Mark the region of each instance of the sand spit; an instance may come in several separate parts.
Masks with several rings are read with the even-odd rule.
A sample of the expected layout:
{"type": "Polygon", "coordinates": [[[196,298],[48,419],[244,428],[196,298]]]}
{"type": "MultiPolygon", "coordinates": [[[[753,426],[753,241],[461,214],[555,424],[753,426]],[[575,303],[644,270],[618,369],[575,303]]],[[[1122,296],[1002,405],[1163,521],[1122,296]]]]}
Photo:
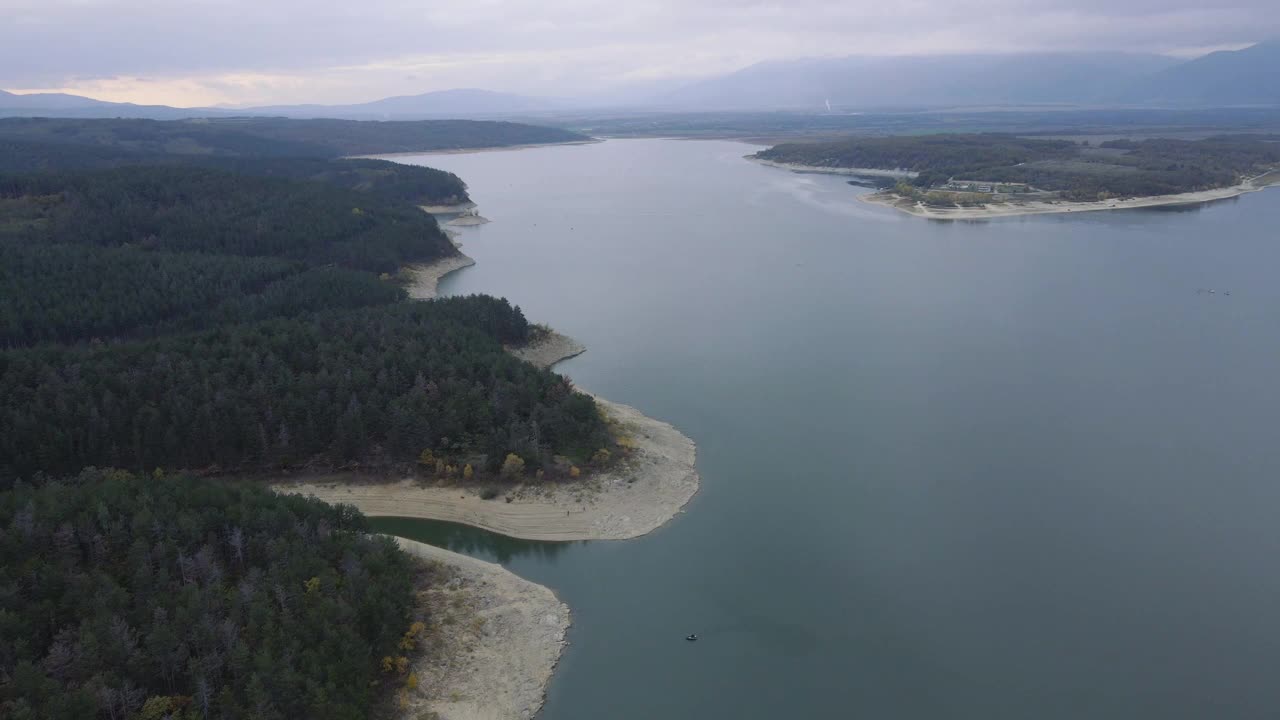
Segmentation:
{"type": "Polygon", "coordinates": [[[469,201],[461,203],[434,205],[419,205],[420,209],[434,216],[443,215],[458,215],[473,211],[477,206],[474,202],[469,201]]]}
{"type": "Polygon", "coordinates": [[[473,259],[460,252],[458,254],[439,259],[431,263],[406,266],[402,271],[412,279],[407,288],[412,299],[431,299],[437,296],[439,281],[448,274],[475,264],[473,259]]]}
{"type": "Polygon", "coordinates": [[[457,522],[517,538],[548,541],[621,540],[644,536],[674,518],[697,492],[700,479],[695,469],[696,447],[691,440],[669,424],[649,418],[632,407],[594,397],[617,431],[633,445],[632,454],[609,471],[569,483],[525,484],[508,487],[496,499],[484,500],[480,495],[482,488],[429,484],[409,477],[390,484],[379,478],[350,474],[332,474],[272,485],[277,491],[317,497],[325,502],[351,504],[369,516],[397,516],[457,522]]]}
{"type": "Polygon", "coordinates": [[[405,718],[416,718],[434,712],[442,720],[469,720],[526,719],[534,717],[543,705],[546,689],[566,643],[565,634],[571,619],[569,608],[546,587],[522,579],[497,565],[414,541],[396,538],[396,542],[406,553],[421,560],[446,566],[450,579],[427,590],[429,605],[433,608],[431,634],[440,643],[431,651],[431,660],[421,659],[412,667],[419,679],[419,689],[410,698],[405,718]]]}
{"type": "MultiPolygon", "coordinates": [[[[458,253],[424,264],[415,264],[404,267],[401,272],[411,278],[407,288],[411,299],[431,299],[438,296],[438,282],[448,274],[475,264],[475,260],[460,252],[456,237],[456,232],[445,227],[443,231],[458,253]]],[[[460,213],[475,213],[476,204],[469,201],[455,205],[419,206],[422,210],[437,217],[460,213]]]]}
{"type": "Polygon", "coordinates": [[[1057,202],[1037,201],[994,203],[978,207],[937,208],[911,202],[891,193],[882,192],[858,196],[864,202],[887,206],[918,217],[941,220],[976,220],[1027,215],[1089,212],[1170,206],[1201,204],[1227,199],[1262,190],[1280,181],[1280,177],[1274,174],[1248,179],[1235,186],[1195,192],[1089,202],[1061,201],[1057,202]]]}
{"type": "Polygon", "coordinates": [[[491,222],[486,218],[474,213],[465,213],[446,221],[445,226],[462,227],[466,227],[482,225],[491,222]]]}
{"type": "MultiPolygon", "coordinates": [[[[395,516],[457,522],[517,538],[548,541],[619,540],[642,536],[660,527],[678,515],[699,489],[700,478],[696,470],[696,447],[692,440],[669,424],[645,416],[636,409],[592,395],[616,434],[630,446],[630,453],[607,472],[594,474],[571,482],[500,486],[501,495],[488,501],[481,498],[483,487],[447,485],[408,477],[389,482],[386,477],[355,473],[333,473],[274,483],[276,491],[313,496],[330,503],[350,503],[369,516],[395,516]]],[[[560,333],[549,331],[529,346],[507,348],[513,355],[544,368],[585,351],[585,346],[560,333]]],[[[430,264],[404,268],[413,278],[409,294],[416,299],[436,298],[440,278],[475,262],[461,253],[430,264]]]]}
{"type": "Polygon", "coordinates": [[[572,338],[552,330],[547,330],[534,341],[524,346],[507,346],[507,351],[521,359],[542,368],[550,368],[561,361],[581,354],[586,352],[586,347],[572,338]]]}
{"type": "Polygon", "coordinates": [[[891,170],[871,168],[850,168],[813,166],[790,163],[782,163],[758,158],[753,155],[745,155],[745,159],[770,167],[787,170],[798,173],[839,175],[873,177],[908,178],[917,176],[917,172],[906,170],[891,170]]]}

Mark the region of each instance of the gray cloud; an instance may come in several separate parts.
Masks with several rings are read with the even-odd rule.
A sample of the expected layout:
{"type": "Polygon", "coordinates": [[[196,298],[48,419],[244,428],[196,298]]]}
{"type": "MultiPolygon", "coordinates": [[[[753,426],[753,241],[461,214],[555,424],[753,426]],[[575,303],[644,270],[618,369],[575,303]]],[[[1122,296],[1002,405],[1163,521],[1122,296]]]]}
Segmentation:
{"type": "Polygon", "coordinates": [[[108,86],[112,77],[121,89],[140,76],[203,89],[227,100],[254,100],[263,94],[290,100],[358,100],[389,92],[415,92],[460,85],[539,93],[571,93],[666,77],[719,73],[763,59],[794,56],[1095,49],[1165,52],[1247,43],[1280,34],[1280,16],[1273,0],[1226,0],[1212,9],[1206,0],[909,0],[890,3],[879,0],[644,0],[607,4],[585,0],[348,1],[308,0],[0,0],[0,88],[108,86]]]}

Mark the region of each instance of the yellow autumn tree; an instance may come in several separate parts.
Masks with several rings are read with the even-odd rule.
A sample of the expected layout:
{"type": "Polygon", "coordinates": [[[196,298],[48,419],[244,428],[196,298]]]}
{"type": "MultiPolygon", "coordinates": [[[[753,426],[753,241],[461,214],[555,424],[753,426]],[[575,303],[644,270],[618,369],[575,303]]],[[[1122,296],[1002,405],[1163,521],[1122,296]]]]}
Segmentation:
{"type": "Polygon", "coordinates": [[[506,456],[501,468],[501,473],[507,477],[515,477],[522,474],[525,466],[524,460],[514,453],[511,453],[506,456]]]}
{"type": "Polygon", "coordinates": [[[472,465],[468,463],[464,466],[463,473],[463,478],[467,480],[471,480],[473,478],[474,472],[472,465]]]}
{"type": "Polygon", "coordinates": [[[575,465],[570,467],[569,474],[571,478],[578,478],[581,473],[580,469],[575,465]]]}

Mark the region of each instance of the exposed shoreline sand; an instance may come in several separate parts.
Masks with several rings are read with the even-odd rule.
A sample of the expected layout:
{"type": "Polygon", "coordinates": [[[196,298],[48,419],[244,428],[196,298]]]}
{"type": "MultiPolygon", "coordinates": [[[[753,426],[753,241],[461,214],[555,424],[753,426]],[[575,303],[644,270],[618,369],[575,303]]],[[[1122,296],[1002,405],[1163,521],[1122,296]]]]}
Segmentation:
{"type": "MultiPolygon", "coordinates": [[[[412,279],[407,289],[412,299],[431,299],[437,296],[439,283],[447,274],[475,265],[475,260],[461,252],[455,237],[456,233],[445,227],[444,232],[456,251],[455,255],[444,257],[429,263],[422,263],[405,266],[401,271],[412,279]]],[[[424,211],[438,219],[443,215],[450,215],[474,212],[476,205],[473,201],[452,205],[418,206],[424,211]]]]}
{"type": "Polygon", "coordinates": [[[420,209],[434,216],[443,215],[460,215],[475,210],[477,204],[469,200],[461,203],[434,205],[419,205],[420,209]]]}
{"type": "MultiPolygon", "coordinates": [[[[517,538],[553,541],[630,539],[650,533],[678,515],[699,489],[695,443],[669,424],[648,418],[635,409],[592,395],[616,433],[627,438],[632,452],[609,471],[569,483],[519,485],[506,489],[506,499],[482,500],[479,487],[426,486],[409,477],[392,483],[353,474],[337,474],[272,484],[276,491],[313,496],[328,502],[352,504],[369,516],[398,516],[457,522],[517,538]]],[[[461,611],[473,620],[440,631],[443,645],[434,662],[422,660],[415,664],[421,690],[411,697],[404,718],[435,712],[441,720],[526,720],[538,714],[565,643],[571,612],[548,588],[525,580],[494,564],[398,537],[396,541],[409,555],[448,566],[454,577],[441,588],[427,588],[428,601],[448,616],[461,611]]],[[[527,346],[506,348],[514,355],[545,369],[587,350],[582,344],[552,330],[527,346]]],[[[416,299],[436,298],[441,277],[475,263],[461,252],[433,263],[405,268],[413,279],[409,292],[416,299]]],[[[473,212],[474,203],[460,211],[473,212]]]]}
{"type": "MultiPolygon", "coordinates": [[[[632,443],[631,454],[608,471],[565,483],[533,483],[504,487],[503,497],[487,500],[480,498],[484,487],[443,485],[406,477],[389,483],[384,477],[354,473],[332,473],[273,483],[277,491],[314,496],[329,503],[350,503],[369,516],[396,516],[455,522],[521,539],[551,541],[616,540],[635,538],[652,532],[678,515],[699,489],[700,478],[696,470],[696,445],[672,425],[647,417],[634,408],[591,395],[615,429],[632,443]]],[[[514,355],[545,369],[586,351],[585,346],[553,330],[529,346],[506,348],[514,355]]],[[[408,291],[414,299],[436,298],[440,278],[475,261],[462,254],[405,270],[415,278],[408,291]]]]}
{"type": "Polygon", "coordinates": [[[744,159],[769,167],[786,170],[797,173],[806,174],[826,174],[848,176],[903,178],[915,177],[919,173],[905,170],[890,170],[871,168],[849,168],[814,166],[790,163],[782,163],[759,158],[745,154],[744,159]]]}
{"type": "Polygon", "coordinates": [[[368,516],[394,516],[456,522],[516,538],[543,541],[622,540],[647,535],[677,516],[698,491],[700,479],[695,467],[696,447],[692,441],[672,426],[645,416],[634,408],[593,396],[606,416],[633,445],[632,454],[611,470],[568,483],[522,484],[508,487],[497,499],[481,499],[482,487],[427,484],[412,477],[389,483],[378,477],[348,473],[311,476],[299,481],[273,483],[276,491],[315,497],[326,502],[351,504],[368,516]]]}
{"type": "Polygon", "coordinates": [[[919,217],[942,220],[975,220],[1026,215],[1072,213],[1202,204],[1232,198],[1266,189],[1280,179],[1266,180],[1251,178],[1237,185],[1209,190],[1176,194],[1087,202],[1062,201],[1058,202],[1039,201],[994,203],[978,207],[937,208],[907,201],[891,193],[879,192],[859,196],[860,201],[885,206],[919,217]]]}
{"type": "Polygon", "coordinates": [[[429,606],[435,609],[431,615],[431,635],[439,640],[429,658],[421,658],[412,666],[419,679],[418,689],[411,693],[405,717],[419,717],[424,713],[438,713],[439,720],[464,720],[527,719],[536,716],[544,701],[547,687],[566,643],[565,634],[571,622],[570,610],[550,589],[523,579],[500,566],[412,540],[394,538],[403,551],[422,561],[444,565],[452,578],[424,590],[429,606]]]}
{"type": "Polygon", "coordinates": [[[587,348],[573,339],[554,330],[550,330],[535,341],[523,346],[510,346],[506,348],[510,353],[523,360],[542,368],[550,368],[562,361],[579,355],[586,352],[587,348]]]}
{"type": "Polygon", "coordinates": [[[431,263],[406,266],[402,271],[411,277],[412,281],[408,287],[409,294],[412,299],[431,299],[437,296],[439,282],[448,274],[476,264],[473,259],[460,252],[456,255],[440,259],[431,263]]]}

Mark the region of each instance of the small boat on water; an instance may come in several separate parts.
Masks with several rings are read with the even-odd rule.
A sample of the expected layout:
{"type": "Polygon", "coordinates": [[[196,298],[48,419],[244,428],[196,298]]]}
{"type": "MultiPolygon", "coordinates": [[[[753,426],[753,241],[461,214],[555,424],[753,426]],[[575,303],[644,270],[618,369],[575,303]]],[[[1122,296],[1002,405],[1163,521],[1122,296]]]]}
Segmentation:
{"type": "Polygon", "coordinates": [[[690,634],[685,637],[686,641],[690,641],[691,642],[697,641],[698,638],[696,634],[690,634]]]}

